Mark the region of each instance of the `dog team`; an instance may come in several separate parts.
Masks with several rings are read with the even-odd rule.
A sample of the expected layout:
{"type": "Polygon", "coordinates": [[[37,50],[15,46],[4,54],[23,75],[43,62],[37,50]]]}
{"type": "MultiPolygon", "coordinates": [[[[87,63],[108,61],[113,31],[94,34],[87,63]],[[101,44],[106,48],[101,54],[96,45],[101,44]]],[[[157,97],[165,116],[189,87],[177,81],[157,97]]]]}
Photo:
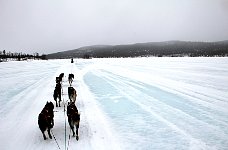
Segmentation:
{"type": "MultiPolygon", "coordinates": [[[[70,127],[73,132],[73,136],[75,136],[74,126],[75,128],[76,126],[76,140],[78,140],[79,139],[78,132],[80,120],[80,114],[75,104],[76,100],[77,94],[76,90],[72,87],[72,83],[74,78],[74,74],[70,73],[72,74],[69,74],[68,79],[70,85],[68,88],[68,94],[70,102],[68,102],[67,107],[67,112],[68,122],[70,127]]],[[[54,126],[54,104],[51,102],[47,102],[40,114],[39,113],[38,120],[38,124],[41,131],[43,135],[44,140],[46,140],[45,132],[46,130],[48,134],[50,139],[52,139],[52,137],[50,133],[50,131],[54,126]]],[[[62,92],[62,83],[64,75],[64,73],[62,73],[58,76],[60,77],[56,77],[56,85],[54,91],[53,97],[56,102],[56,107],[60,107],[61,98],[62,92]]]]}

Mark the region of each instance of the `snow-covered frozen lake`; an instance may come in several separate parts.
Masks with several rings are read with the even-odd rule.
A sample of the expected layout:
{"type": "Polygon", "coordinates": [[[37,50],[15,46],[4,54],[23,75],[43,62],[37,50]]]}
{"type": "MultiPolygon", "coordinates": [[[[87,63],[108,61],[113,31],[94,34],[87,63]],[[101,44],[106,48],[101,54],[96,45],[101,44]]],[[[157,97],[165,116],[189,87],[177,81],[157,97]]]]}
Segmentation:
{"type": "Polygon", "coordinates": [[[75,59],[75,63],[71,64],[69,60],[58,60],[0,63],[0,150],[6,150],[17,149],[23,150],[27,149],[40,150],[58,150],[57,141],[61,150],[68,149],[108,150],[106,149],[141,150],[228,150],[228,58],[153,58],[128,58],[122,59],[118,58],[96,59],[75,59]],[[56,139],[50,139],[44,140],[37,123],[38,116],[47,101],[54,101],[52,96],[55,86],[55,77],[62,73],[65,73],[63,85],[63,98],[62,107],[54,109],[55,113],[54,121],[55,125],[52,131],[56,139]],[[74,73],[75,77],[73,85],[77,91],[77,99],[76,104],[81,114],[81,119],[79,131],[79,141],[72,137],[64,110],[64,103],[68,101],[67,88],[69,85],[67,78],[68,73],[74,73]]]}

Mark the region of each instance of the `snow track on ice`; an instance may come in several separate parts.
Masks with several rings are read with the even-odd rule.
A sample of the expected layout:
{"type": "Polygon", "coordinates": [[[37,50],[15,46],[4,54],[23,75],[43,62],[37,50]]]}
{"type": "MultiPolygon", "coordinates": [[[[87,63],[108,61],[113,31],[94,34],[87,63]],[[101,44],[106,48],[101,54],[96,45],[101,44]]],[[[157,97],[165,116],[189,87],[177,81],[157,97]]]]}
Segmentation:
{"type": "MultiPolygon", "coordinates": [[[[27,87],[22,89],[20,92],[11,98],[13,99],[6,103],[4,108],[1,111],[0,141],[1,141],[0,147],[4,150],[13,149],[21,149],[46,150],[44,149],[53,150],[59,149],[54,139],[55,138],[44,140],[37,123],[38,115],[41,111],[47,101],[52,101],[55,105],[55,102],[52,97],[55,86],[55,77],[64,72],[63,87],[63,91],[61,107],[54,107],[54,126],[52,131],[61,149],[69,148],[69,150],[74,149],[97,149],[104,150],[108,147],[111,149],[120,149],[108,124],[104,116],[96,106],[93,97],[82,80],[83,76],[76,67],[75,64],[71,64],[66,61],[62,61],[55,70],[55,72],[43,72],[31,75],[35,78],[40,75],[42,78],[32,83],[27,87]],[[81,119],[79,131],[79,140],[77,142],[75,137],[73,137],[68,124],[67,117],[64,113],[64,103],[67,104],[68,96],[68,92],[67,92],[69,84],[67,78],[69,73],[74,73],[75,77],[72,86],[76,89],[78,94],[76,104],[81,115],[81,119]],[[66,122],[66,140],[65,137],[65,120],[66,122]]],[[[26,63],[28,69],[23,76],[28,75],[33,72],[33,70],[29,71],[32,66],[26,63]]],[[[20,75],[21,71],[17,71],[20,75]]],[[[49,67],[45,66],[47,70],[49,67]]],[[[19,83],[23,85],[23,82],[19,83]]],[[[15,77],[16,75],[11,78],[11,79],[15,77]]]]}
{"type": "MultiPolygon", "coordinates": [[[[219,75],[214,75],[200,73],[196,74],[188,70],[179,75],[178,77],[168,76],[160,73],[165,71],[179,73],[175,70],[164,69],[160,66],[154,69],[140,64],[140,60],[137,65],[137,58],[134,62],[129,59],[125,61],[131,62],[126,64],[119,62],[107,64],[100,61],[101,65],[96,66],[85,75],[86,83],[90,88],[97,98],[101,105],[103,105],[104,112],[111,112],[107,109],[112,109],[111,117],[116,118],[114,122],[120,131],[121,137],[125,144],[125,149],[135,149],[132,147],[144,149],[225,149],[228,144],[227,137],[228,120],[227,116],[228,110],[227,95],[221,83],[213,82],[209,84],[199,84],[201,81],[197,78],[205,79],[201,77],[208,76],[211,78],[215,78],[214,81],[223,79],[227,80],[223,74],[219,75]],[[97,89],[94,85],[101,84],[105,91],[97,89]],[[217,87],[211,85],[221,84],[217,87]],[[137,143],[140,138],[140,144],[137,143]],[[194,78],[188,78],[192,76],[194,78]]],[[[209,67],[206,63],[201,66],[196,66],[212,70],[216,67],[209,67]]],[[[216,70],[224,69],[219,67],[216,70]]],[[[150,61],[154,63],[155,61],[150,61]]]]}
{"type": "Polygon", "coordinates": [[[48,100],[54,102],[53,97],[53,91],[55,87],[55,77],[61,73],[65,73],[63,84],[63,100],[60,108],[54,108],[55,114],[54,120],[55,125],[52,130],[61,148],[90,150],[95,149],[103,150],[110,149],[130,149],[134,150],[138,149],[169,150],[183,149],[196,150],[226,150],[228,146],[228,77],[228,58],[135,58],[133,59],[91,59],[87,60],[79,59],[72,65],[69,60],[58,60],[23,62],[9,62],[0,64],[0,83],[3,83],[0,88],[0,149],[6,150],[11,149],[57,150],[58,148],[54,139],[43,140],[42,135],[38,127],[37,120],[38,115],[48,100]],[[77,141],[70,131],[66,115],[64,115],[63,106],[68,99],[68,95],[67,89],[69,85],[67,78],[69,73],[74,73],[75,77],[73,82],[73,86],[77,91],[77,99],[76,104],[81,115],[79,134],[79,141],[77,141]],[[65,141],[65,120],[66,122],[66,144],[65,141]],[[69,148],[68,143],[70,133],[69,148]]]}

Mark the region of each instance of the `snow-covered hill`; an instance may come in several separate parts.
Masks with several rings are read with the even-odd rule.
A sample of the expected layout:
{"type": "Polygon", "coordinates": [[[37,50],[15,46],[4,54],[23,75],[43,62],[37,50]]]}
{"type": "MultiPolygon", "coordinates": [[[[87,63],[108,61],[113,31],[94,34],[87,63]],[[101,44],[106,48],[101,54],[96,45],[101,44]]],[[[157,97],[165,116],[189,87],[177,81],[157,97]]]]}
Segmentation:
{"type": "Polygon", "coordinates": [[[194,150],[203,149],[214,149],[223,150],[228,149],[228,58],[133,58],[129,59],[92,59],[86,60],[80,59],[76,60],[72,65],[69,60],[55,60],[23,62],[9,62],[0,64],[0,147],[1,150],[21,149],[46,150],[59,150],[57,142],[62,150],[67,149],[97,149],[101,150],[114,149],[155,149],[159,150],[190,149],[194,150]],[[63,101],[60,108],[55,108],[55,125],[52,131],[56,139],[50,139],[44,140],[37,124],[37,117],[47,101],[54,101],[52,96],[55,85],[55,77],[62,73],[65,73],[63,84],[63,101]],[[68,73],[75,73],[75,79],[73,83],[78,95],[76,104],[81,114],[81,119],[79,131],[79,141],[72,137],[64,110],[64,104],[68,101],[67,89],[69,85],[67,78],[68,73]]]}

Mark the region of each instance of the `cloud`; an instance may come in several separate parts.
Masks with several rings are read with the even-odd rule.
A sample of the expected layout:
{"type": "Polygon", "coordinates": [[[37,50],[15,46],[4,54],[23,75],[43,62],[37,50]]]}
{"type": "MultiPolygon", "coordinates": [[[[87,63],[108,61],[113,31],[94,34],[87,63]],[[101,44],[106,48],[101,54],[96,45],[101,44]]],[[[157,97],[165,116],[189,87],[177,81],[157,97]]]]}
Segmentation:
{"type": "Polygon", "coordinates": [[[228,4],[228,0],[171,0],[117,0],[113,1],[109,0],[68,0],[64,1],[48,0],[22,0],[18,1],[8,0],[6,1],[0,1],[0,17],[1,21],[0,28],[0,48],[13,51],[38,51],[42,53],[47,53],[64,50],[74,49],[82,46],[98,44],[123,44],[139,42],[178,40],[211,41],[223,40],[228,39],[228,18],[227,12],[228,4]]]}

